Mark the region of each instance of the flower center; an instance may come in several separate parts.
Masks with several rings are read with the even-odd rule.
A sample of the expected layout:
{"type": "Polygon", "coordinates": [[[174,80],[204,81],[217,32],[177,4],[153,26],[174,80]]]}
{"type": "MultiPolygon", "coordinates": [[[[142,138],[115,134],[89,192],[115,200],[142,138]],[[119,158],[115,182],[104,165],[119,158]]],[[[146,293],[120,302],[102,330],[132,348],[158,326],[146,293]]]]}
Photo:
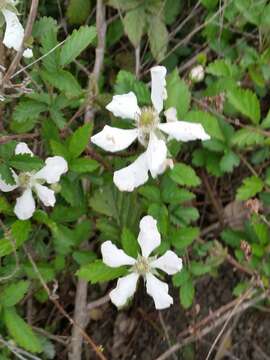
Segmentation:
{"type": "Polygon", "coordinates": [[[24,188],[25,188],[29,187],[31,180],[31,174],[29,173],[21,173],[18,177],[19,185],[24,188]]]}
{"type": "Polygon", "coordinates": [[[151,266],[150,268],[149,260],[146,258],[140,255],[139,255],[135,264],[133,268],[133,271],[138,273],[140,275],[144,275],[149,272],[150,272],[151,266]]]}
{"type": "Polygon", "coordinates": [[[143,132],[148,133],[152,131],[156,127],[159,122],[159,117],[157,112],[151,107],[144,107],[142,110],[140,117],[139,115],[138,124],[139,128],[141,128],[143,132]]]}

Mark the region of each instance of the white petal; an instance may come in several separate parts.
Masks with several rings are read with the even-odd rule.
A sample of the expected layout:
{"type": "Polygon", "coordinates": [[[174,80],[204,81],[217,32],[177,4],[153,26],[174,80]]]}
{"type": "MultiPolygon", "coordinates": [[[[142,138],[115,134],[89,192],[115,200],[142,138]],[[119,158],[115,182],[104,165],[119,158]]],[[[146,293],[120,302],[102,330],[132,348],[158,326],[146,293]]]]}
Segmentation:
{"type": "Polygon", "coordinates": [[[26,143],[22,142],[21,142],[17,144],[15,149],[15,153],[16,155],[23,154],[31,154],[29,155],[33,156],[33,152],[31,151],[26,143]]]}
{"type": "Polygon", "coordinates": [[[54,206],[56,201],[54,191],[45,186],[41,185],[36,183],[34,186],[37,193],[38,197],[42,202],[45,206],[54,206]]]}
{"type": "Polygon", "coordinates": [[[33,51],[29,48],[25,50],[24,49],[23,56],[23,57],[28,58],[34,57],[33,56],[33,51]]]}
{"type": "Polygon", "coordinates": [[[159,129],[166,133],[166,134],[170,135],[170,138],[176,139],[176,140],[185,142],[198,139],[203,140],[209,140],[210,136],[205,132],[203,127],[201,124],[193,123],[182,121],[174,121],[176,122],[171,122],[163,123],[158,125],[159,129]]]}
{"type": "Polygon", "coordinates": [[[147,161],[148,167],[150,171],[153,178],[165,171],[166,167],[165,165],[167,158],[167,149],[165,141],[163,140],[158,139],[154,133],[150,133],[150,137],[148,146],[146,151],[147,161]]]}
{"type": "Polygon", "coordinates": [[[113,113],[114,116],[119,117],[126,119],[131,119],[135,120],[141,112],[139,107],[137,101],[136,95],[132,92],[129,92],[129,93],[121,95],[115,95],[112,100],[106,107],[106,109],[113,113]]]}
{"type": "Polygon", "coordinates": [[[136,290],[137,283],[139,276],[139,275],[135,273],[132,273],[124,277],[118,279],[117,286],[117,287],[109,293],[112,303],[118,307],[122,307],[127,303],[128,299],[132,297],[134,294],[136,290]]]}
{"type": "Polygon", "coordinates": [[[151,99],[154,106],[154,107],[159,114],[162,109],[163,109],[163,100],[167,99],[166,84],[166,79],[165,79],[167,71],[165,67],[163,66],[156,66],[152,68],[151,69],[151,99]]]}
{"type": "Polygon", "coordinates": [[[170,307],[171,304],[173,304],[173,299],[168,293],[168,285],[164,282],[163,282],[150,273],[149,273],[147,274],[146,275],[146,285],[147,293],[153,298],[155,305],[156,309],[160,309],[158,310],[164,309],[170,307]]]}
{"type": "Polygon", "coordinates": [[[66,161],[63,157],[59,156],[53,156],[55,157],[50,157],[46,159],[45,163],[46,165],[40,170],[35,174],[34,178],[37,179],[42,179],[46,181],[47,183],[52,184],[59,182],[61,175],[62,175],[68,171],[68,165],[66,161]]]}
{"type": "Polygon", "coordinates": [[[164,255],[157,259],[151,262],[151,267],[160,269],[170,275],[172,275],[178,272],[182,269],[182,259],[177,256],[173,251],[169,250],[164,254],[164,255]]]}
{"type": "Polygon", "coordinates": [[[142,251],[142,255],[147,258],[152,252],[155,249],[160,245],[161,241],[161,237],[159,232],[157,228],[157,222],[153,217],[148,215],[143,217],[140,222],[140,232],[138,238],[138,242],[140,246],[142,251]]]}
{"type": "Polygon", "coordinates": [[[19,51],[23,42],[24,34],[24,30],[17,16],[14,12],[11,11],[6,9],[2,9],[2,12],[5,18],[6,26],[5,34],[4,37],[3,42],[6,47],[16,49],[14,50],[19,51]]]}
{"type": "Polygon", "coordinates": [[[115,246],[111,241],[105,241],[101,246],[101,251],[103,259],[103,262],[110,267],[119,267],[125,265],[134,265],[136,261],[135,259],[129,256],[122,250],[117,248],[116,244],[115,246]]]}
{"type": "Polygon", "coordinates": [[[165,112],[164,110],[164,114],[166,118],[166,120],[167,122],[171,122],[178,121],[177,116],[177,112],[176,108],[172,107],[168,108],[165,112]]]}
{"type": "Polygon", "coordinates": [[[6,183],[1,177],[1,174],[0,177],[0,190],[4,192],[9,192],[15,190],[17,187],[18,189],[18,178],[15,172],[11,169],[12,174],[14,179],[16,183],[17,184],[11,185],[6,183]]]}
{"type": "Polygon", "coordinates": [[[114,183],[120,191],[125,191],[132,192],[136,188],[148,181],[148,168],[146,158],[146,153],[143,153],[132,163],[128,166],[122,169],[115,172],[113,179],[114,183]]]}
{"type": "Polygon", "coordinates": [[[32,194],[32,190],[28,187],[18,199],[17,197],[16,204],[14,210],[14,212],[19,219],[21,220],[25,220],[31,218],[35,210],[35,202],[32,194]]]}
{"type": "Polygon", "coordinates": [[[91,137],[91,141],[96,145],[107,151],[111,152],[115,152],[120,151],[128,147],[134,142],[138,135],[138,129],[122,129],[111,127],[106,124],[102,131],[91,137]]]}

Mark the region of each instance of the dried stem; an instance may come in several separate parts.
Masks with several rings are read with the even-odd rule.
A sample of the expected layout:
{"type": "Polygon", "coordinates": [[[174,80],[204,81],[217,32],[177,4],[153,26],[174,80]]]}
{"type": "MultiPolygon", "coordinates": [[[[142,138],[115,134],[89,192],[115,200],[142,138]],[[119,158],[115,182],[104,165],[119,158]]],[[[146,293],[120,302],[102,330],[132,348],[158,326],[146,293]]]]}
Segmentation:
{"type": "MultiPolygon", "coordinates": [[[[36,264],[31,255],[27,250],[25,246],[23,246],[23,248],[37,276],[48,296],[50,300],[56,307],[63,316],[68,320],[71,325],[77,328],[81,335],[84,339],[91,347],[94,351],[98,357],[98,358],[102,360],[106,360],[106,358],[102,353],[100,347],[96,345],[94,341],[91,338],[80,326],[76,321],[75,319],[73,320],[66,311],[61,305],[58,301],[56,295],[51,293],[51,292],[45,281],[42,276],[36,264]]],[[[84,316],[86,315],[85,313],[84,316]]]]}
{"type": "MultiPolygon", "coordinates": [[[[251,307],[256,305],[259,302],[265,299],[269,296],[269,292],[264,292],[253,299],[244,302],[240,306],[236,306],[242,298],[246,298],[246,292],[240,299],[236,299],[236,301],[233,301],[234,307],[233,309],[226,312],[222,315],[220,315],[221,308],[210,315],[200,321],[200,323],[193,326],[182,332],[181,334],[191,334],[191,335],[178,342],[154,360],[165,360],[169,358],[173,354],[178,351],[183,347],[205,336],[227,321],[228,317],[232,318],[238,314],[240,314],[251,307]],[[205,325],[202,329],[200,325],[205,325]]],[[[227,304],[226,307],[227,309],[230,304],[227,304]]]]}
{"type": "MultiPolygon", "coordinates": [[[[93,107],[93,98],[96,94],[98,86],[98,80],[103,66],[104,58],[105,46],[106,30],[107,26],[106,21],[106,8],[102,0],[97,0],[96,13],[96,22],[98,42],[96,50],[95,62],[94,66],[93,73],[89,78],[89,96],[88,103],[85,110],[84,122],[87,123],[93,120],[95,114],[95,110],[93,107]]],[[[69,360],[81,360],[82,354],[82,342],[83,338],[80,329],[85,329],[89,321],[89,316],[87,316],[87,292],[88,282],[79,278],[76,289],[76,295],[74,313],[74,320],[80,327],[73,326],[72,332],[71,349],[69,356],[69,360]]],[[[84,191],[86,194],[89,188],[89,184],[86,180],[83,184],[84,191]]],[[[88,147],[88,153],[92,151],[90,145],[88,147]]]]}

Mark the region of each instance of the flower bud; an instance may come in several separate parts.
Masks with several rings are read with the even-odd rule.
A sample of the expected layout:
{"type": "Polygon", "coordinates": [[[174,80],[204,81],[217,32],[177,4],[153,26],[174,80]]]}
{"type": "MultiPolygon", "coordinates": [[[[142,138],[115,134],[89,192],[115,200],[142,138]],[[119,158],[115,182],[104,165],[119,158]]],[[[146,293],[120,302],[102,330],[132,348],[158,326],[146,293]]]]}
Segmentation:
{"type": "Polygon", "coordinates": [[[201,82],[204,78],[205,72],[204,74],[204,69],[202,65],[198,65],[194,67],[193,67],[189,75],[191,80],[195,83],[201,82]]]}

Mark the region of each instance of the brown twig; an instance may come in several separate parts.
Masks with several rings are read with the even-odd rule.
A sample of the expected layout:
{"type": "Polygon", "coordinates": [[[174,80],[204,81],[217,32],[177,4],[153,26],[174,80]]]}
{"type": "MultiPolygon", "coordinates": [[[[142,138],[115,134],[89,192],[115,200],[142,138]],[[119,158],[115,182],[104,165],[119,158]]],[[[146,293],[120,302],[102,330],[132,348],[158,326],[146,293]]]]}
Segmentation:
{"type": "Polygon", "coordinates": [[[24,49],[24,45],[25,43],[31,35],[34,22],[36,18],[39,1],[40,0],[32,0],[31,6],[26,26],[23,41],[20,49],[16,54],[16,55],[10,65],[3,79],[3,84],[4,84],[9,81],[10,77],[12,76],[16,69],[20,61],[23,54],[24,49]]]}
{"type": "Polygon", "coordinates": [[[38,137],[40,135],[37,133],[32,133],[30,134],[21,134],[7,135],[1,136],[0,140],[0,144],[3,144],[13,140],[25,140],[34,139],[38,137]]]}
{"type": "MultiPolygon", "coordinates": [[[[96,22],[98,43],[96,49],[95,62],[93,70],[93,74],[89,77],[89,82],[88,89],[89,87],[88,102],[86,108],[85,107],[84,123],[88,123],[93,120],[95,114],[95,110],[93,107],[93,99],[98,91],[98,80],[103,66],[105,47],[106,27],[107,29],[106,20],[106,8],[103,0],[97,0],[96,13],[96,22]]],[[[86,314],[87,302],[87,292],[88,282],[80,278],[77,283],[74,313],[74,320],[79,324],[81,329],[85,329],[90,319],[86,314]]],[[[72,332],[71,351],[69,355],[69,360],[81,360],[82,352],[82,334],[77,326],[73,326],[72,332]]],[[[95,154],[98,161],[104,163],[104,166],[106,166],[102,158],[93,152],[90,145],[87,147],[87,151],[93,158],[95,154]]],[[[89,189],[89,183],[86,179],[83,183],[84,192],[86,193],[89,189]]]]}
{"type": "Polygon", "coordinates": [[[24,245],[23,247],[24,251],[28,258],[40,282],[47,294],[50,300],[56,307],[63,316],[68,320],[71,325],[77,328],[81,335],[85,340],[91,347],[99,358],[99,359],[103,360],[107,360],[105,356],[103,355],[101,350],[99,346],[97,346],[90,336],[79,326],[75,320],[73,320],[62,306],[58,301],[54,293],[53,295],[43,278],[33,258],[24,245]]]}
{"type": "Polygon", "coordinates": [[[203,182],[206,188],[207,192],[214,207],[217,213],[221,227],[223,226],[224,222],[223,214],[223,210],[222,205],[218,202],[217,197],[214,193],[212,188],[210,184],[207,176],[204,171],[201,174],[203,182]]]}
{"type": "MultiPolygon", "coordinates": [[[[178,342],[154,360],[166,360],[170,356],[179,350],[186,345],[190,344],[199,339],[205,336],[214,330],[225,322],[228,318],[232,312],[232,310],[230,310],[223,315],[218,317],[217,313],[218,311],[214,312],[215,316],[211,315],[210,319],[208,317],[199,323],[207,323],[212,322],[212,324],[206,326],[197,331],[198,323],[196,326],[196,332],[194,333],[195,330],[190,328],[184,331],[186,333],[193,334],[189,336],[178,342]]],[[[253,299],[243,302],[234,312],[232,317],[243,312],[249,308],[255,305],[259,302],[265,299],[269,296],[269,292],[264,292],[253,299]]],[[[233,302],[235,308],[239,300],[239,299],[233,302]]]]}
{"type": "Polygon", "coordinates": [[[96,308],[101,306],[109,302],[110,300],[109,294],[108,294],[104,296],[99,299],[93,301],[87,305],[87,310],[89,311],[96,308]]]}

